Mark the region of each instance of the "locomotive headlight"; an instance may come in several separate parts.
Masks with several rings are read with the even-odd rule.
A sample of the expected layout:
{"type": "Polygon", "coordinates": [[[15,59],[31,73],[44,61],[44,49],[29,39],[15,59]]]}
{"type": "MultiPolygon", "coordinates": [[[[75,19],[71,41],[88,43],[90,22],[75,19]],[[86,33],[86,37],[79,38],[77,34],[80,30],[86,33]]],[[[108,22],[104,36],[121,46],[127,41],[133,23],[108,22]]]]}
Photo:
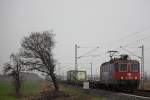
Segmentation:
{"type": "Polygon", "coordinates": [[[124,79],[121,75],[121,79],[123,80],[124,79]]]}
{"type": "Polygon", "coordinates": [[[135,80],[137,80],[137,77],[135,77],[135,80]]]}

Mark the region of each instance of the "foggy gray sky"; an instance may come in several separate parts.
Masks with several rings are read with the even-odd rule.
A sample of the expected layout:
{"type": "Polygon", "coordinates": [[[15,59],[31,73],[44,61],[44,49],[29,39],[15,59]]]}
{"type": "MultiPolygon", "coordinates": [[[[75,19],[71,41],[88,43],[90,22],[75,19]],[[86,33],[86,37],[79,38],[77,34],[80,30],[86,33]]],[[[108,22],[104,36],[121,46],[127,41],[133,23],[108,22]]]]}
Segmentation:
{"type": "MultiPolygon", "coordinates": [[[[150,36],[150,0],[0,0],[0,65],[9,60],[9,55],[13,52],[17,52],[20,45],[21,39],[25,36],[31,33],[30,32],[50,30],[53,29],[55,35],[57,36],[55,38],[57,42],[56,46],[54,50],[56,60],[61,63],[62,69],[61,67],[61,72],[65,73],[65,71],[74,68],[74,45],[77,44],[80,46],[87,47],[100,46],[100,49],[91,54],[98,54],[102,57],[92,58],[82,58],[79,62],[79,69],[84,69],[89,71],[90,66],[89,62],[93,62],[93,70],[94,74],[98,74],[100,64],[108,59],[108,54],[106,54],[107,50],[117,49],[121,52],[126,53],[117,47],[128,44],[133,41],[146,37],[150,36]],[[139,34],[131,35],[127,38],[128,34],[136,33],[134,32],[139,32],[139,34]]],[[[146,49],[150,47],[149,45],[150,39],[146,39],[143,41],[139,41],[131,45],[132,46],[137,47],[144,43],[146,49]]],[[[150,56],[150,51],[147,50],[145,53],[145,70],[150,73],[150,68],[148,68],[149,63],[148,59],[150,56]]],[[[126,48],[138,55],[142,54],[141,53],[140,49],[126,48]]],[[[81,55],[92,49],[79,49],[79,55],[81,55]]]]}

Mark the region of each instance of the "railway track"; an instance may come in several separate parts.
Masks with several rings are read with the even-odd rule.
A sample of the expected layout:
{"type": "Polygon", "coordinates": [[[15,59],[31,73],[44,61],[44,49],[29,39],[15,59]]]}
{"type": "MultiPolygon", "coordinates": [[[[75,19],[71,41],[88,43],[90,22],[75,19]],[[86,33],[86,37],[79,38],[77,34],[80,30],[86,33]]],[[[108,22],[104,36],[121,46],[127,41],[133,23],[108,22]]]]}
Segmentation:
{"type": "MultiPolygon", "coordinates": [[[[137,89],[133,90],[127,89],[115,89],[106,87],[102,87],[96,88],[96,86],[92,86],[92,89],[102,89],[103,90],[115,92],[128,94],[133,95],[145,97],[150,97],[150,90],[141,90],[137,89]]],[[[90,86],[90,88],[91,88],[91,87],[90,86]]]]}
{"type": "Polygon", "coordinates": [[[134,95],[146,97],[150,97],[150,90],[120,90],[122,91],[118,91],[122,93],[134,95]]]}
{"type": "MultiPolygon", "coordinates": [[[[146,97],[150,98],[150,90],[136,90],[122,89],[119,90],[117,89],[118,90],[114,89],[116,90],[105,88],[107,89],[103,88],[98,87],[100,88],[93,87],[91,88],[90,86],[91,89],[102,90],[114,92],[120,93],[124,93],[125,94],[137,96],[146,97]]],[[[81,85],[77,84],[76,85],[76,86],[81,87],[83,86],[80,84],[81,85]]],[[[74,85],[76,84],[67,84],[69,85],[75,86],[74,85]]],[[[66,84],[68,83],[64,83],[66,84]]]]}

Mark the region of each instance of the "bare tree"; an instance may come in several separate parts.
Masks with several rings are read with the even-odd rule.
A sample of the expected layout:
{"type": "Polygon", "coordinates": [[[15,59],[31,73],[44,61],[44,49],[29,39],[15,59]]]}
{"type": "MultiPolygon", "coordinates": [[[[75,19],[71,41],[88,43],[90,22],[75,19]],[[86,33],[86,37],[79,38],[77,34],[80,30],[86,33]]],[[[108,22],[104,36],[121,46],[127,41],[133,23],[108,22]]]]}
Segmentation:
{"type": "Polygon", "coordinates": [[[36,70],[41,72],[51,77],[53,83],[55,88],[55,91],[59,91],[58,83],[57,83],[55,74],[54,73],[55,62],[53,58],[52,50],[54,47],[55,42],[54,41],[53,36],[54,38],[54,34],[52,34],[52,33],[48,31],[43,31],[45,32],[38,32],[30,33],[32,34],[28,37],[24,37],[24,38],[21,45],[22,47],[22,52],[21,50],[22,55],[25,59],[23,60],[25,60],[25,64],[29,67],[30,70],[36,70]]]}
{"type": "Polygon", "coordinates": [[[8,74],[8,75],[13,77],[14,81],[14,85],[16,94],[19,95],[20,95],[21,82],[21,78],[22,78],[20,74],[20,73],[24,71],[24,70],[23,66],[21,62],[20,55],[18,54],[11,54],[10,57],[10,61],[4,64],[4,74],[8,74]]]}

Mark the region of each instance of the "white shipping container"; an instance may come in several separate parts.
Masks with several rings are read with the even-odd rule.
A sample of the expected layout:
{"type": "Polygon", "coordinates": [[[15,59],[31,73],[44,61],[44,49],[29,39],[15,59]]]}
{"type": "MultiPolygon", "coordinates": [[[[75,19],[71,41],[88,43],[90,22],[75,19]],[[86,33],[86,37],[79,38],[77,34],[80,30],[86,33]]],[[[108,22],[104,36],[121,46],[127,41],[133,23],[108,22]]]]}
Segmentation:
{"type": "Polygon", "coordinates": [[[78,80],[79,81],[85,81],[86,79],[86,71],[79,71],[71,70],[67,72],[67,80],[72,81],[78,80]]]}

